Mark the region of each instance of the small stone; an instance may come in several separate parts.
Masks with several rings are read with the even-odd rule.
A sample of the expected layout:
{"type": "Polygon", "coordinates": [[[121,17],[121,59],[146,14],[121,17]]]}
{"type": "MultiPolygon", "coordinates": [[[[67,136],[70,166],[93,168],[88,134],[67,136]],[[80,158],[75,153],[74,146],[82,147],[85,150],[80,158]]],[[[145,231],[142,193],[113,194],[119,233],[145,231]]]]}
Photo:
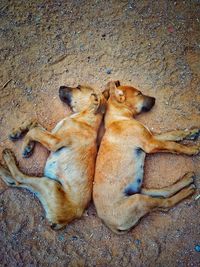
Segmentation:
{"type": "Polygon", "coordinates": [[[59,235],[61,236],[58,236],[58,240],[60,241],[64,241],[64,239],[65,239],[63,235],[59,235]]]}
{"type": "Polygon", "coordinates": [[[174,31],[174,27],[173,26],[169,26],[167,29],[169,33],[173,33],[174,31]]]}
{"type": "Polygon", "coordinates": [[[111,74],[112,71],[109,67],[107,70],[106,68],[106,73],[109,74],[111,74]]]}
{"type": "Polygon", "coordinates": [[[5,211],[4,207],[0,207],[0,213],[3,213],[5,211]]]}
{"type": "Polygon", "coordinates": [[[78,240],[78,237],[76,236],[72,236],[72,240],[78,240]]]}
{"type": "Polygon", "coordinates": [[[35,19],[35,23],[38,24],[39,24],[41,19],[40,16],[36,16],[35,19]]]}
{"type": "Polygon", "coordinates": [[[200,252],[200,245],[196,245],[195,247],[195,251],[200,252]]]}
{"type": "Polygon", "coordinates": [[[80,51],[84,51],[84,45],[82,43],[80,46],[80,51]]]}
{"type": "Polygon", "coordinates": [[[27,87],[25,90],[27,94],[31,94],[32,92],[32,88],[31,87],[27,87]]]}
{"type": "Polygon", "coordinates": [[[140,245],[141,243],[142,242],[138,239],[136,239],[135,242],[136,245],[140,245]]]}

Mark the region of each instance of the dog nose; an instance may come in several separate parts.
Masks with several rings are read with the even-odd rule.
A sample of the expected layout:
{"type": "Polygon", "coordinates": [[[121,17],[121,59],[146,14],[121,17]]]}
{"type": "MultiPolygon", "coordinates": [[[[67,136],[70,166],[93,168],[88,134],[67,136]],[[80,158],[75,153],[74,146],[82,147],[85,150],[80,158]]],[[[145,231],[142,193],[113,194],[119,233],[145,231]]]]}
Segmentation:
{"type": "Polygon", "coordinates": [[[155,104],[156,98],[152,97],[151,96],[152,108],[155,104]]]}
{"type": "Polygon", "coordinates": [[[153,97],[146,96],[145,99],[144,104],[142,108],[142,112],[147,112],[148,111],[154,106],[155,102],[156,99],[153,97]]]}
{"type": "Polygon", "coordinates": [[[70,87],[64,86],[60,86],[59,91],[59,96],[61,100],[62,101],[70,106],[72,98],[72,88],[70,87]]]}

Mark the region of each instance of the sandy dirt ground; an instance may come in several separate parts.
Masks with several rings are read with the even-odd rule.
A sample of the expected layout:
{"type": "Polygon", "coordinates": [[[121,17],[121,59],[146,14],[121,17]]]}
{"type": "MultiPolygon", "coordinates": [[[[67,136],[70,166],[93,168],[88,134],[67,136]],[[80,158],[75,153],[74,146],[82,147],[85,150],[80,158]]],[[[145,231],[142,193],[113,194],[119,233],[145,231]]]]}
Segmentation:
{"type": "MultiPolygon", "coordinates": [[[[152,111],[147,114],[140,115],[138,119],[143,122],[153,131],[157,132],[180,128],[200,127],[200,4],[199,0],[177,1],[164,0],[140,1],[94,1],[88,0],[50,1],[0,0],[0,7],[0,122],[0,154],[5,147],[11,148],[15,152],[21,169],[27,174],[42,175],[43,169],[48,153],[43,147],[37,144],[35,151],[30,159],[23,159],[21,155],[21,141],[13,143],[6,138],[12,129],[26,119],[35,117],[49,130],[70,111],[58,99],[58,89],[60,85],[89,84],[102,91],[107,81],[118,78],[122,83],[134,85],[145,93],[156,97],[157,101],[152,111]]],[[[142,219],[140,223],[126,235],[118,236],[110,232],[97,216],[92,203],[80,221],[76,220],[63,230],[56,232],[50,229],[41,206],[36,197],[28,191],[9,188],[0,180],[0,266],[102,266],[131,266],[200,266],[200,254],[196,246],[200,244],[200,199],[194,200],[200,190],[200,156],[191,157],[166,154],[156,154],[147,157],[145,168],[145,186],[158,188],[169,185],[177,180],[187,171],[195,171],[197,191],[195,195],[181,203],[167,212],[155,212],[142,219]]]]}

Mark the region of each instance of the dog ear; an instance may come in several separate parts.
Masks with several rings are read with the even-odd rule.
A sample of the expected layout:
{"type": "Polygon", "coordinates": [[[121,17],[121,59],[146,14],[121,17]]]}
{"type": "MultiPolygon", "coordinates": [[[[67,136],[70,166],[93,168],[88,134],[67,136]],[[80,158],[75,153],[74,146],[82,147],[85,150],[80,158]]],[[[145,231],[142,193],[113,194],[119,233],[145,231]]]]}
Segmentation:
{"type": "Polygon", "coordinates": [[[126,97],[125,96],[125,92],[123,90],[116,88],[114,94],[115,92],[115,97],[118,102],[123,103],[125,101],[126,97]]]}
{"type": "Polygon", "coordinates": [[[111,81],[107,83],[104,91],[103,92],[104,97],[108,100],[109,96],[110,98],[110,93],[113,93],[117,86],[118,88],[120,85],[120,81],[118,80],[116,81],[111,81]]]}
{"type": "Polygon", "coordinates": [[[108,100],[110,96],[110,89],[105,89],[102,93],[102,94],[106,100],[108,100]]]}
{"type": "Polygon", "coordinates": [[[111,81],[107,83],[106,86],[105,92],[106,91],[108,91],[109,92],[109,96],[113,94],[114,94],[116,87],[116,83],[113,81],[111,81]]]}
{"type": "Polygon", "coordinates": [[[120,86],[120,82],[118,81],[110,81],[106,86],[106,88],[104,92],[103,93],[106,98],[106,95],[114,95],[117,101],[122,103],[123,102],[124,102],[126,98],[125,99],[125,95],[124,91],[118,88],[120,86]]]}
{"type": "Polygon", "coordinates": [[[104,114],[106,112],[107,102],[104,96],[101,95],[103,94],[99,94],[93,93],[91,94],[92,106],[94,110],[95,114],[101,113],[104,114]]]}
{"type": "Polygon", "coordinates": [[[115,84],[117,88],[118,87],[120,86],[120,81],[118,80],[113,82],[115,83],[115,84]]]}
{"type": "Polygon", "coordinates": [[[95,93],[92,93],[90,97],[91,101],[91,107],[94,111],[96,115],[98,113],[101,112],[101,103],[100,96],[95,93]]]}
{"type": "Polygon", "coordinates": [[[111,94],[115,89],[116,85],[115,86],[115,82],[111,81],[107,83],[105,87],[105,89],[102,93],[102,94],[106,100],[108,100],[111,94]]]}

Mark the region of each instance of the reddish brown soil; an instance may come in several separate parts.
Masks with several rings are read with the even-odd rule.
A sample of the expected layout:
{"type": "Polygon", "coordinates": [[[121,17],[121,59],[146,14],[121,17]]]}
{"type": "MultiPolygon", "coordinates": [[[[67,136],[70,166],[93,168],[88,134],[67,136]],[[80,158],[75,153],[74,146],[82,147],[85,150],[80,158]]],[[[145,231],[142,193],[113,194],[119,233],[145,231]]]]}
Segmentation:
{"type": "MultiPolygon", "coordinates": [[[[152,111],[138,118],[154,131],[164,131],[176,128],[200,127],[200,45],[200,5],[198,0],[182,1],[161,0],[157,1],[90,1],[56,1],[50,0],[42,1],[9,0],[0,2],[0,33],[1,37],[0,48],[1,53],[0,78],[1,87],[0,98],[0,154],[5,147],[11,148],[16,154],[21,169],[28,174],[41,175],[48,152],[38,144],[31,159],[21,159],[21,142],[12,143],[7,138],[11,129],[30,117],[35,117],[46,127],[50,129],[69,112],[61,103],[58,97],[58,89],[61,84],[74,85],[85,83],[93,86],[100,91],[109,80],[118,79],[127,84],[131,84],[139,88],[145,93],[157,97],[157,102],[152,111]],[[2,86],[10,80],[7,86],[2,86]]],[[[63,230],[58,232],[51,230],[46,221],[43,210],[37,198],[28,191],[9,188],[0,180],[0,258],[1,266],[125,266],[200,266],[200,253],[195,250],[195,246],[200,243],[200,199],[196,200],[194,195],[167,212],[155,212],[144,218],[134,229],[124,236],[118,236],[110,232],[100,221],[92,204],[80,220],[75,221],[63,230]]],[[[174,182],[187,171],[196,171],[197,196],[200,186],[200,156],[190,157],[180,155],[158,154],[147,157],[145,169],[145,187],[163,187],[174,182]]]]}

